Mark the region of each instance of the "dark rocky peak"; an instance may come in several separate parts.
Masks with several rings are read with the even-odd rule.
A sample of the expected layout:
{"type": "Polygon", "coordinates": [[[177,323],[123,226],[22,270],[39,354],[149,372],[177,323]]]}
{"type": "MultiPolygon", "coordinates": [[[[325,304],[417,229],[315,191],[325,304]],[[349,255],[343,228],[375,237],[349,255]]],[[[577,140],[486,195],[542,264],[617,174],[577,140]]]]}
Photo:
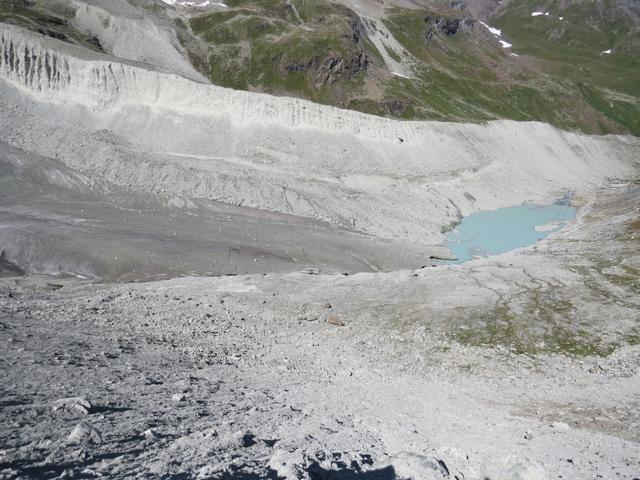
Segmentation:
{"type": "Polygon", "coordinates": [[[469,18],[433,15],[429,15],[425,17],[425,22],[428,26],[426,34],[427,39],[431,39],[437,35],[448,37],[458,34],[460,32],[471,31],[474,27],[476,22],[469,18]]]}

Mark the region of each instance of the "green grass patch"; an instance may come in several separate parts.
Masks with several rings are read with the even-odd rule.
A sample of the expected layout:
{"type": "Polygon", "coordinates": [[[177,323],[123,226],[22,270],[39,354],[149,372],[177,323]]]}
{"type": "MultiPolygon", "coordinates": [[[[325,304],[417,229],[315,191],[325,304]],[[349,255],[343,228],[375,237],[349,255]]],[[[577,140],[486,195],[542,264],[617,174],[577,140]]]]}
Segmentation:
{"type": "Polygon", "coordinates": [[[200,50],[209,51],[208,55],[197,62],[200,68],[214,83],[233,88],[259,90],[271,93],[300,96],[322,103],[345,106],[362,91],[366,74],[366,62],[363,56],[376,56],[368,39],[360,34],[359,26],[343,7],[323,2],[310,2],[299,0],[290,5],[283,1],[258,1],[238,0],[228,4],[232,9],[198,16],[191,20],[191,29],[204,45],[200,50]]]}
{"type": "Polygon", "coordinates": [[[577,82],[577,87],[589,104],[596,110],[600,112],[618,124],[622,125],[635,135],[640,135],[640,103],[634,104],[614,99],[608,98],[594,87],[585,84],[581,82],[577,82]]]}
{"type": "Polygon", "coordinates": [[[448,336],[455,341],[464,345],[492,348],[504,348],[516,354],[529,355],[536,355],[548,353],[562,354],[574,357],[597,356],[605,357],[612,353],[618,345],[606,341],[595,333],[575,326],[571,313],[573,309],[572,304],[566,301],[559,301],[549,297],[543,299],[537,295],[533,295],[525,306],[525,312],[516,312],[504,304],[498,304],[490,311],[467,313],[451,321],[457,326],[448,336]]]}

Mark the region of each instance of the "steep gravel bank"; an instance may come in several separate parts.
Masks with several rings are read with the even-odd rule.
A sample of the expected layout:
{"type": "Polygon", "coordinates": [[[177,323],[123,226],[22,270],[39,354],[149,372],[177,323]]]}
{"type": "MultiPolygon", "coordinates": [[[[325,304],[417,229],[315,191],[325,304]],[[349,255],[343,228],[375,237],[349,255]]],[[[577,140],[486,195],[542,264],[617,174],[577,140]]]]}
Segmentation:
{"type": "Polygon", "coordinates": [[[0,253],[2,258],[27,274],[69,275],[103,281],[145,281],[189,275],[210,276],[301,271],[307,269],[324,272],[347,273],[414,268],[431,264],[430,255],[447,256],[446,247],[417,245],[406,242],[385,240],[304,218],[200,200],[187,202],[167,195],[144,194],[102,181],[97,182],[77,173],[54,159],[31,154],[0,143],[0,253]]]}

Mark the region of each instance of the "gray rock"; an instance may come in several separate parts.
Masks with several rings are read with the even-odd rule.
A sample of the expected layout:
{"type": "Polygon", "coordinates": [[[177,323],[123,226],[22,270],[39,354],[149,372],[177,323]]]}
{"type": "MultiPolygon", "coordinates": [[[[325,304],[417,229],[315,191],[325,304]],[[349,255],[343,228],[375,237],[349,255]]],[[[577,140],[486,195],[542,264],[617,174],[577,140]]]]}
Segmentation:
{"type": "Polygon", "coordinates": [[[302,270],[301,273],[312,275],[319,275],[320,273],[320,269],[311,267],[302,270]]]}
{"type": "Polygon", "coordinates": [[[182,393],[177,393],[172,396],[172,401],[177,402],[182,402],[186,401],[186,395],[185,395],[182,393]]]}
{"type": "Polygon", "coordinates": [[[102,436],[99,430],[85,422],[78,423],[68,436],[66,440],[67,444],[77,445],[84,444],[98,444],[102,443],[102,436]]]}
{"type": "Polygon", "coordinates": [[[89,401],[82,397],[71,397],[67,398],[63,398],[55,401],[52,405],[52,412],[61,412],[74,413],[82,415],[87,415],[93,411],[93,405],[89,401]]]}
{"type": "Polygon", "coordinates": [[[329,324],[341,327],[346,325],[345,324],[340,318],[335,315],[329,315],[327,318],[326,322],[329,324]]]}

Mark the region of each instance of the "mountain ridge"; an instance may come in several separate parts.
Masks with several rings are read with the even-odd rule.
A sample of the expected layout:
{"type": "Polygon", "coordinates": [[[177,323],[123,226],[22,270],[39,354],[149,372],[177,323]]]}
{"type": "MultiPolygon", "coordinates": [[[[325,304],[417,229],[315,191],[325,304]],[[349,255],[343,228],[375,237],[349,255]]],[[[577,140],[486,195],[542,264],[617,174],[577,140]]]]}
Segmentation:
{"type": "MultiPolygon", "coordinates": [[[[391,118],[467,122],[484,122],[496,119],[543,121],[566,130],[597,134],[622,133],[640,134],[640,91],[636,80],[640,75],[640,40],[638,7],[626,0],[596,2],[512,0],[508,2],[482,1],[411,1],[375,2],[283,0],[232,0],[223,5],[211,2],[207,7],[172,6],[159,0],[135,0],[129,5],[143,17],[147,29],[161,29],[175,58],[167,68],[175,70],[181,56],[194,67],[180,66],[178,73],[226,87],[308,99],[312,101],[391,118]],[[615,18],[617,29],[612,31],[608,17],[615,18]]],[[[79,21],[79,6],[64,0],[47,2],[11,0],[0,12],[0,22],[10,22],[96,50],[110,49],[104,35],[79,21]],[[23,22],[15,11],[28,12],[35,21],[23,22]]],[[[109,51],[118,54],[140,42],[133,33],[125,45],[109,51]]],[[[164,59],[139,58],[143,61],[160,62],[164,59]]]]}

